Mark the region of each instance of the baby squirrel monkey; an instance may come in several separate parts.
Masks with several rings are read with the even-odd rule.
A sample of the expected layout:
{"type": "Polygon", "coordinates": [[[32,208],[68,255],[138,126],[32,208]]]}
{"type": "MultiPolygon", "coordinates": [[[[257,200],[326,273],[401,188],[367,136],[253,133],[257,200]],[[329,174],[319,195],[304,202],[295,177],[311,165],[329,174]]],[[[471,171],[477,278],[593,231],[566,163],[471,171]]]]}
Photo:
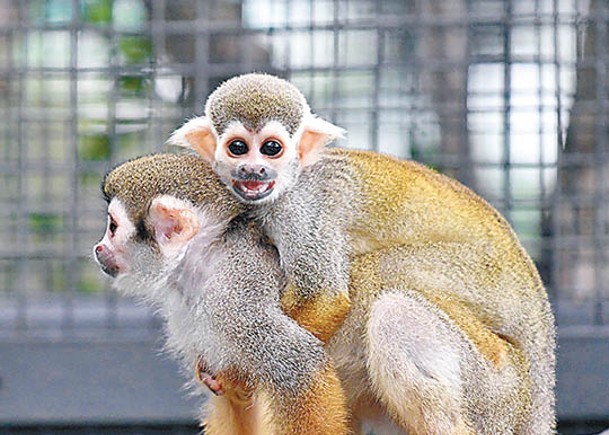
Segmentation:
{"type": "MultiPolygon", "coordinates": [[[[292,317],[323,341],[327,341],[341,324],[349,309],[348,286],[348,255],[345,214],[341,207],[357,199],[357,190],[341,192],[339,203],[333,204],[334,195],[324,192],[332,187],[333,182],[318,181],[312,184],[300,179],[302,169],[316,162],[325,145],[343,134],[343,129],[312,115],[304,96],[288,82],[269,75],[250,74],[228,80],[209,96],[206,106],[206,116],[193,119],[172,134],[168,142],[175,145],[190,147],[211,163],[221,179],[237,199],[248,206],[251,216],[260,223],[279,251],[282,264],[290,280],[290,286],[283,299],[284,307],[292,317]]],[[[324,171],[324,176],[348,178],[354,175],[336,167],[324,171]]]]}
{"type": "Polygon", "coordinates": [[[522,247],[506,220],[486,202],[461,184],[414,162],[402,161],[371,152],[325,149],[327,144],[342,134],[341,129],[313,115],[303,95],[289,82],[269,75],[247,74],[226,81],[208,97],[204,116],[193,118],[172,134],[169,143],[191,148],[208,161],[234,196],[247,206],[253,219],[258,222],[277,248],[290,284],[281,299],[286,313],[326,343],[344,321],[349,311],[349,259],[355,255],[402,246],[411,247],[448,246],[477,253],[480,266],[469,280],[480,285],[459,286],[456,279],[469,271],[458,256],[438,262],[437,267],[446,269],[447,278],[436,284],[441,290],[434,298],[446,311],[450,305],[463,316],[475,318],[500,340],[476,342],[478,324],[466,322],[461,326],[483,354],[499,368],[505,361],[502,344],[512,344],[522,351],[530,366],[533,413],[541,420],[538,433],[548,433],[554,410],[554,334],[553,319],[546,293],[535,266],[522,247]]]}
{"type": "Polygon", "coordinates": [[[199,355],[211,373],[219,373],[243,395],[228,393],[210,400],[210,415],[204,420],[208,434],[347,434],[347,409],[351,414],[352,433],[358,433],[364,420],[373,420],[376,432],[381,424],[412,434],[455,435],[552,434],[553,412],[538,405],[552,403],[553,357],[547,353],[553,346],[553,323],[544,294],[531,286],[531,276],[510,268],[485,244],[468,244],[442,240],[410,243],[352,257],[350,282],[351,310],[324,350],[321,343],[285,315],[280,306],[281,291],[287,282],[276,252],[254,223],[242,220],[243,206],[232,199],[205,161],[194,156],[161,154],[137,159],[117,167],[106,176],[102,188],[109,205],[105,237],[94,247],[95,257],[104,271],[115,278],[114,286],[125,293],[140,296],[157,307],[166,320],[168,347],[189,367],[199,355]],[[501,295],[515,290],[532,296],[515,298],[505,314],[522,317],[522,309],[527,311],[530,340],[508,339],[494,331],[500,319],[489,318],[491,310],[485,305],[503,301],[501,295]],[[518,343],[527,342],[526,350],[518,343]]]}

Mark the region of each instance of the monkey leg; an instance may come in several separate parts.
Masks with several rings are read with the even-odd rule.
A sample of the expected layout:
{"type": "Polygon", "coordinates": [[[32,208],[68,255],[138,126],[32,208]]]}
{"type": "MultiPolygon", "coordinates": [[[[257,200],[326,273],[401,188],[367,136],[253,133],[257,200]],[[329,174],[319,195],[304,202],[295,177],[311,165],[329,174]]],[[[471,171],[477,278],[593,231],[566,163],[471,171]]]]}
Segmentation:
{"type": "Polygon", "coordinates": [[[441,312],[430,303],[415,294],[411,296],[404,293],[385,293],[373,305],[367,327],[368,361],[369,376],[378,399],[384,404],[393,420],[409,434],[442,435],[474,435],[465,416],[465,404],[463,399],[461,366],[463,354],[467,349],[462,338],[442,317],[441,312]]]}
{"type": "Polygon", "coordinates": [[[206,435],[271,435],[345,435],[351,433],[349,429],[347,408],[340,382],[332,366],[329,362],[322,370],[313,374],[309,383],[296,391],[282,388],[281,384],[261,388],[258,395],[243,385],[218,374],[218,379],[225,388],[225,395],[211,397],[208,403],[208,415],[204,422],[206,435]]]}
{"type": "MultiPolygon", "coordinates": [[[[264,435],[269,432],[264,430],[263,410],[259,401],[255,400],[254,389],[248,386],[243,382],[236,380],[232,372],[218,374],[217,379],[218,384],[225,388],[221,396],[210,397],[207,406],[207,416],[203,422],[206,435],[264,435]]],[[[197,364],[201,360],[197,359],[197,364]]]]}
{"type": "Polygon", "coordinates": [[[330,339],[342,324],[350,310],[350,302],[348,294],[344,292],[333,294],[321,292],[317,295],[306,298],[302,297],[295,286],[291,285],[283,293],[281,301],[282,307],[285,313],[296,321],[301,326],[310,332],[321,341],[325,343],[330,339]]]}
{"type": "Polygon", "coordinates": [[[268,433],[264,428],[263,413],[259,404],[252,399],[245,401],[235,397],[228,392],[225,396],[214,396],[210,398],[207,406],[208,410],[208,414],[203,423],[206,435],[264,435],[268,433]]]}

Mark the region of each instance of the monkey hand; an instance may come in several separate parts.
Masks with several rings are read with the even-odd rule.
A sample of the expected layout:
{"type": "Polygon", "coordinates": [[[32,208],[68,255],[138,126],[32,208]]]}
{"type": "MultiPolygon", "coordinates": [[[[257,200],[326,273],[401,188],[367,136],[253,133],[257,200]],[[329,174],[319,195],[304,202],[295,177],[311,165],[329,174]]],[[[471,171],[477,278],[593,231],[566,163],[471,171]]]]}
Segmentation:
{"type": "Polygon", "coordinates": [[[254,388],[244,380],[239,378],[238,374],[230,370],[214,375],[210,374],[202,357],[197,356],[195,363],[195,375],[198,381],[208,387],[213,394],[217,396],[222,396],[231,402],[240,406],[246,408],[252,405],[254,388]]]}
{"type": "Polygon", "coordinates": [[[195,363],[195,376],[198,381],[208,387],[211,392],[215,395],[220,396],[224,395],[224,390],[223,390],[221,382],[217,380],[214,376],[208,373],[204,362],[201,356],[197,356],[195,363]]]}
{"type": "Polygon", "coordinates": [[[325,343],[330,339],[342,324],[350,310],[350,300],[347,292],[342,292],[334,293],[327,291],[321,291],[316,294],[309,297],[303,297],[296,286],[289,284],[282,295],[281,302],[284,312],[301,326],[325,343]]]}

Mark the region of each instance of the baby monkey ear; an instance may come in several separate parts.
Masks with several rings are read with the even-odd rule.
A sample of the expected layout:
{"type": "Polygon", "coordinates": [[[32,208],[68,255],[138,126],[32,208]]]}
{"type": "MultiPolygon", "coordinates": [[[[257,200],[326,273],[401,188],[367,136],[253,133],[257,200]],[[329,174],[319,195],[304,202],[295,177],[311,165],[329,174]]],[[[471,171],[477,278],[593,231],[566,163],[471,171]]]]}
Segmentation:
{"type": "Polygon", "coordinates": [[[214,160],[214,154],[216,146],[216,136],[212,125],[209,119],[204,116],[191,119],[182,126],[173,132],[167,142],[167,143],[192,149],[208,161],[211,162],[214,160]]]}
{"type": "Polygon", "coordinates": [[[149,212],[148,222],[154,230],[155,237],[163,253],[166,255],[173,253],[182,247],[198,233],[201,225],[196,213],[192,205],[186,202],[171,196],[161,196],[152,201],[149,212]]]}
{"type": "Polygon", "coordinates": [[[301,128],[302,130],[298,144],[299,158],[302,166],[308,166],[314,164],[319,158],[326,145],[335,140],[344,137],[345,130],[331,123],[311,114],[304,118],[301,128]]]}

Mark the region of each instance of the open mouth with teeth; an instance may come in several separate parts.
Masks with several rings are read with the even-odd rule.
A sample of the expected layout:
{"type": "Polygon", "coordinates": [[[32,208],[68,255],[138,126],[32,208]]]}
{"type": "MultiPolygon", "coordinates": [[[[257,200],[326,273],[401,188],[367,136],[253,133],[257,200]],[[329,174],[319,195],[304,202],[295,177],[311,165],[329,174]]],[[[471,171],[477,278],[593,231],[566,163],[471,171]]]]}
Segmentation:
{"type": "Polygon", "coordinates": [[[266,197],[272,193],[276,181],[267,181],[269,182],[254,180],[244,180],[242,181],[232,181],[233,190],[242,198],[249,201],[254,201],[262,199],[266,197]]]}

